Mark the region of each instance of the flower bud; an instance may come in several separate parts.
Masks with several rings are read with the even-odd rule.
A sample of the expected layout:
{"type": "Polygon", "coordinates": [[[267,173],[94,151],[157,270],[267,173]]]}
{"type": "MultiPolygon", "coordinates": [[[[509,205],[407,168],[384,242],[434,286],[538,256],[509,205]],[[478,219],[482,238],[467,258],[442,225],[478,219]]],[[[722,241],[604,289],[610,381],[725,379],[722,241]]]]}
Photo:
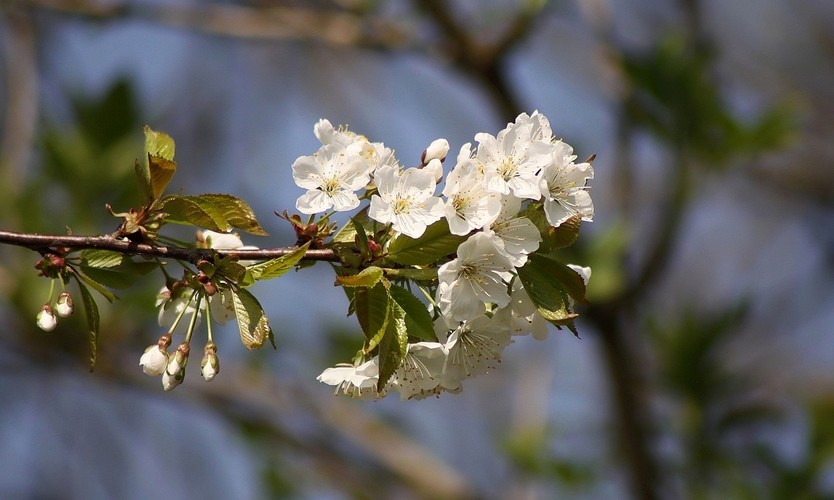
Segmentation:
{"type": "Polygon", "coordinates": [[[432,160],[436,159],[441,161],[445,160],[446,157],[450,148],[448,141],[445,139],[437,139],[432,142],[422,155],[422,164],[427,165],[432,160]]]}
{"type": "Polygon", "coordinates": [[[443,167],[440,159],[432,159],[422,168],[432,173],[434,178],[437,183],[442,179],[443,175],[443,167]]]}
{"type": "Polygon", "coordinates": [[[52,308],[49,304],[45,304],[37,315],[37,320],[36,320],[38,327],[44,331],[49,332],[55,329],[57,325],[57,319],[54,314],[52,308]]]}
{"type": "Polygon", "coordinates": [[[178,346],[176,351],[170,358],[167,366],[162,376],[162,381],[164,390],[169,391],[181,384],[184,379],[190,348],[188,343],[184,342],[178,346]]]}
{"type": "Polygon", "coordinates": [[[212,342],[208,342],[205,347],[204,351],[205,353],[201,363],[201,372],[204,379],[208,382],[212,381],[219,371],[219,360],[216,354],[216,345],[212,342]]]}
{"type": "Polygon", "coordinates": [[[144,373],[153,376],[158,376],[163,374],[167,367],[169,360],[169,356],[167,349],[171,343],[171,335],[167,334],[160,337],[158,343],[150,346],[146,349],[140,359],[140,364],[143,368],[144,373]]]}
{"type": "Polygon", "coordinates": [[[71,296],[68,292],[62,292],[59,296],[55,307],[55,311],[58,316],[64,318],[72,315],[74,309],[73,304],[73,300],[71,296]]]}

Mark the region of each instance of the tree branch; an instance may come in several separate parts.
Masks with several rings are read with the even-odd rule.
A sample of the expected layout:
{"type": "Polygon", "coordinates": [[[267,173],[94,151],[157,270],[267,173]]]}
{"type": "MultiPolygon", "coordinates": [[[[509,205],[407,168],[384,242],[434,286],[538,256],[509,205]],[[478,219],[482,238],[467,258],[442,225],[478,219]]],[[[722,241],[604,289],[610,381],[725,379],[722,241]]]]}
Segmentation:
{"type": "MultiPolygon", "coordinates": [[[[41,252],[58,251],[58,249],[95,249],[108,250],[126,254],[156,257],[165,257],[195,263],[204,258],[209,258],[213,255],[232,256],[245,260],[267,260],[287,255],[298,249],[298,247],[284,247],[269,249],[245,250],[222,250],[158,246],[117,239],[111,236],[78,236],[27,234],[5,231],[0,231],[0,244],[15,245],[41,252]]],[[[304,260],[321,261],[339,261],[338,257],[331,249],[310,249],[305,253],[304,260]]]]}

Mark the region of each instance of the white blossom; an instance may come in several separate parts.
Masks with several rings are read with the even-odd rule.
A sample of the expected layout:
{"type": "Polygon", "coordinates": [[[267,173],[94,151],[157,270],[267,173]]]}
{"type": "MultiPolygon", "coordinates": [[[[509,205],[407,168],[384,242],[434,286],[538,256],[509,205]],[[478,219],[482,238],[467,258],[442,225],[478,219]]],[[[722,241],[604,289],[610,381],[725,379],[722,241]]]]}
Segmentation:
{"type": "Polygon", "coordinates": [[[392,224],[393,229],[412,238],[417,238],[423,234],[428,226],[442,217],[444,212],[443,201],[434,195],[436,187],[432,172],[415,168],[410,168],[401,173],[394,167],[386,166],[378,169],[374,177],[379,192],[372,197],[368,214],[370,218],[386,224],[392,224]]]}
{"type": "Polygon", "coordinates": [[[476,134],[475,140],[479,143],[475,157],[481,164],[487,179],[487,187],[491,191],[503,194],[512,194],[517,197],[538,200],[541,196],[538,173],[550,162],[551,143],[546,140],[536,139],[542,136],[542,126],[521,115],[515,122],[510,124],[496,136],[485,133],[476,134]]]}
{"type": "Polygon", "coordinates": [[[462,323],[450,330],[445,345],[448,352],[444,369],[443,385],[453,387],[465,378],[485,373],[495,368],[500,361],[503,349],[512,342],[510,332],[505,326],[495,322],[486,316],[482,315],[462,323]]]}
{"type": "Polygon", "coordinates": [[[334,394],[344,394],[352,397],[371,398],[379,397],[385,394],[378,393],[376,388],[379,378],[379,368],[378,357],[375,357],[370,360],[357,366],[348,365],[346,366],[338,366],[326,369],[316,378],[321,382],[336,387],[334,394]]]}
{"type": "Polygon", "coordinates": [[[378,168],[384,166],[399,166],[393,151],[380,142],[370,142],[365,136],[353,132],[344,127],[334,128],[328,120],[321,118],[314,127],[314,133],[323,146],[334,144],[339,145],[363,158],[367,163],[371,174],[378,168]]]}
{"type": "Polygon", "coordinates": [[[512,335],[525,335],[529,333],[537,340],[543,340],[547,337],[549,324],[540,313],[519,280],[515,279],[513,284],[510,303],[505,307],[498,309],[493,316],[493,321],[502,325],[510,331],[512,335]]]}
{"type": "Polygon", "coordinates": [[[455,166],[448,176],[443,192],[447,199],[445,205],[445,214],[451,233],[458,235],[465,235],[476,229],[479,229],[489,224],[499,215],[501,208],[501,203],[497,194],[487,191],[484,177],[477,163],[472,160],[465,160],[455,166]]]}
{"type": "Polygon", "coordinates": [[[437,301],[442,314],[450,320],[457,321],[472,319],[485,311],[485,304],[496,304],[501,308],[509,303],[510,298],[507,292],[509,273],[514,267],[496,237],[483,233],[477,233],[458,246],[457,258],[441,266],[438,271],[439,286],[437,292],[437,301]]]}
{"type": "Polygon", "coordinates": [[[501,242],[505,252],[514,266],[518,268],[524,266],[527,260],[527,255],[536,251],[542,239],[541,234],[536,226],[527,218],[518,216],[521,205],[520,199],[510,195],[503,195],[501,199],[502,205],[502,211],[486,232],[495,235],[501,242]]]}
{"type": "Polygon", "coordinates": [[[554,145],[553,161],[543,169],[539,186],[544,199],[544,210],[548,221],[552,226],[557,227],[569,218],[575,215],[580,215],[583,221],[592,221],[594,210],[591,198],[588,192],[587,181],[593,178],[594,174],[592,166],[588,163],[576,164],[572,161],[576,158],[571,147],[558,140],[554,145]]]}
{"type": "Polygon", "coordinates": [[[298,186],[308,190],[296,201],[296,208],[301,212],[307,214],[315,214],[332,208],[337,211],[345,211],[355,209],[359,204],[359,200],[355,192],[365,186],[370,180],[370,171],[368,163],[354,150],[335,143],[322,146],[315,155],[299,157],[292,165],[293,177],[298,186]]]}
{"type": "Polygon", "coordinates": [[[406,353],[400,365],[391,378],[391,387],[399,392],[402,399],[421,399],[431,395],[439,394],[443,389],[441,384],[447,351],[444,344],[436,342],[419,342],[408,344],[406,353]]]}

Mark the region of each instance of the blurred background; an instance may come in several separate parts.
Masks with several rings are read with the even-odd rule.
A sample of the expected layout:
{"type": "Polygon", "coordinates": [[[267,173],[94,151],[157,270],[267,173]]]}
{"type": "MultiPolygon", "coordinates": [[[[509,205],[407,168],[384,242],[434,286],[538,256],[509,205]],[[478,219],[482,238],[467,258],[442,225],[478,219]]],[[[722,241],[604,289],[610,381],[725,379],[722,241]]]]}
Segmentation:
{"type": "Polygon", "coordinates": [[[301,191],[292,183],[291,162],[318,149],[311,127],[322,116],[395,149],[402,164],[415,165],[432,139],[448,138],[454,152],[478,132],[496,133],[520,112],[541,111],[582,159],[597,154],[592,192],[597,213],[565,260],[592,267],[588,306],[580,309],[579,338],[554,329],[546,341],[518,337],[495,372],[467,382],[462,393],[419,401],[336,399],[315,377],[326,367],[349,359],[363,338],[328,267],[322,264],[254,287],[277,333],[278,349],[247,353],[233,324],[218,333],[222,373],[207,385],[193,359],[183,386],[168,394],[138,366],[139,355],[162,334],[153,305],[161,275],[120,291],[118,304],[101,303],[102,331],[96,371],[88,374],[88,343],[81,313],[46,334],[35,327],[35,315],[48,295],[48,282],[35,276],[36,253],[13,247],[0,247],[0,498],[488,498],[834,498],[834,86],[834,3],[827,0],[635,0],[473,1],[395,0],[239,1],[2,0],[0,9],[0,230],[85,234],[110,233],[118,223],[103,210],[106,202],[119,211],[139,204],[131,167],[142,149],[142,123],[175,138],[179,168],[169,191],[231,193],[250,202],[270,237],[243,239],[262,248],[292,245],[293,231],[271,213],[292,208],[301,191]]]}

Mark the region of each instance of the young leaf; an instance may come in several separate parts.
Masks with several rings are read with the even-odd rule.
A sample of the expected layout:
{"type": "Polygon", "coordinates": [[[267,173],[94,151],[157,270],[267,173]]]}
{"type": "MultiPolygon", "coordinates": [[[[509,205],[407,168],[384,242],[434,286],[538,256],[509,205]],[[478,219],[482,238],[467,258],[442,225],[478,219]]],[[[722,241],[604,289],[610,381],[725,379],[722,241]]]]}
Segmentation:
{"type": "Polygon", "coordinates": [[[143,204],[150,204],[154,199],[150,176],[149,168],[146,163],[148,162],[141,163],[137,160],[134,165],[134,170],[139,188],[141,198],[143,204]]]}
{"type": "Polygon", "coordinates": [[[149,126],[145,125],[144,127],[145,141],[145,150],[147,154],[163,158],[169,160],[173,160],[175,152],[175,144],[172,138],[163,132],[154,131],[149,126]]]}
{"type": "Polygon", "coordinates": [[[81,252],[81,262],[79,269],[90,278],[103,285],[112,288],[125,288],[131,285],[142,276],[157,268],[157,264],[153,262],[134,262],[130,257],[120,253],[104,250],[88,250],[81,252]]]}
{"type": "Polygon", "coordinates": [[[404,235],[400,235],[390,243],[388,250],[388,259],[403,265],[427,265],[435,262],[442,257],[455,253],[459,245],[467,238],[463,236],[453,235],[449,232],[448,224],[444,218],[428,227],[425,232],[420,238],[414,239],[404,235]]]}
{"type": "MultiPolygon", "coordinates": [[[[147,180],[147,185],[150,189],[151,200],[156,200],[164,191],[176,171],[176,163],[174,162],[175,144],[172,138],[163,132],[153,131],[148,125],[144,126],[146,163],[142,173],[140,183],[147,180]]],[[[137,165],[137,174],[139,169],[137,165]]]]}
{"type": "Polygon", "coordinates": [[[337,276],[336,280],[339,285],[347,287],[373,287],[383,278],[383,270],[374,266],[370,266],[357,274],[348,276],[337,276]]]}
{"type": "Polygon", "coordinates": [[[156,208],[163,210],[167,213],[166,222],[199,226],[218,232],[226,232],[236,228],[252,234],[263,235],[267,234],[257,221],[251,208],[247,203],[240,199],[230,195],[220,194],[204,194],[200,195],[171,195],[161,199],[156,208]]]}
{"type": "Polygon", "coordinates": [[[76,279],[81,293],[88,329],[90,335],[89,339],[90,351],[90,371],[92,372],[96,363],[97,353],[97,343],[100,326],[100,318],[97,305],[88,288],[82,283],[80,279],[76,279]]]}
{"type": "Polygon", "coordinates": [[[153,200],[159,198],[164,192],[176,171],[176,162],[168,159],[153,155],[148,153],[148,162],[153,200]]]}
{"type": "Polygon", "coordinates": [[[369,353],[378,345],[385,331],[389,318],[389,294],[383,283],[377,283],[373,288],[355,288],[354,297],[355,310],[357,318],[365,336],[364,352],[369,353]]]}
{"type": "Polygon", "coordinates": [[[243,288],[231,289],[233,299],[236,317],[240,333],[242,343],[250,350],[261,348],[269,336],[270,332],[270,327],[267,319],[261,306],[255,297],[249,292],[243,288]]]}
{"type": "Polygon", "coordinates": [[[261,280],[276,278],[284,274],[294,267],[304,256],[311,242],[308,242],[298,247],[298,249],[289,254],[247,267],[247,270],[251,272],[253,277],[256,281],[261,280]]]}
{"type": "Polygon", "coordinates": [[[419,339],[423,341],[437,342],[437,338],[434,330],[432,319],[425,304],[419,300],[416,296],[406,289],[402,287],[392,285],[389,289],[390,297],[405,313],[405,322],[408,335],[419,339]]]}
{"type": "Polygon", "coordinates": [[[380,392],[384,389],[391,377],[396,371],[400,365],[406,353],[408,343],[407,340],[408,335],[406,323],[406,313],[396,302],[392,301],[389,304],[389,320],[385,328],[383,337],[379,344],[379,377],[376,391],[380,392]]]}

